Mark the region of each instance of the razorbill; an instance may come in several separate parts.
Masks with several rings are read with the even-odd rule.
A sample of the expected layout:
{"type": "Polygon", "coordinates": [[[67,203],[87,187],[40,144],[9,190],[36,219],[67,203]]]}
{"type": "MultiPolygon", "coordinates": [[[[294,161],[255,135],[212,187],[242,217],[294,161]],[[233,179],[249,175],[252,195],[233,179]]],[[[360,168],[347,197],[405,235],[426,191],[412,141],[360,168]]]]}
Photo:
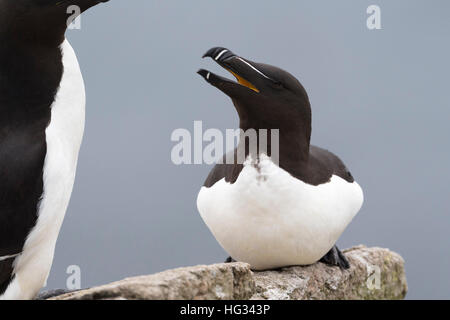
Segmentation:
{"type": "Polygon", "coordinates": [[[0,0],[0,213],[0,299],[33,299],[45,283],[51,267],[57,238],[70,198],[74,182],[78,156],[84,129],[85,105],[85,92],[83,80],[75,53],[65,36],[69,15],[68,6],[77,5],[81,12],[106,0],[0,0]]]}
{"type": "Polygon", "coordinates": [[[299,81],[289,73],[276,67],[247,60],[224,48],[213,48],[203,56],[211,58],[234,75],[238,82],[234,82],[203,69],[197,72],[209,82],[231,98],[239,116],[241,129],[245,132],[250,129],[256,130],[259,141],[278,129],[279,145],[276,149],[269,138],[265,152],[258,148],[254,155],[249,151],[247,139],[241,140],[234,152],[225,156],[222,162],[213,168],[198,195],[197,206],[202,218],[220,244],[235,260],[249,263],[255,271],[295,265],[309,265],[319,261],[349,269],[349,263],[344,254],[335,246],[336,242],[363,204],[363,191],[341,160],[329,151],[310,145],[311,129],[311,109],[308,95],[299,81]],[[230,158],[236,160],[244,148],[246,162],[226,161],[230,158]],[[266,129],[266,136],[261,136],[261,129],[266,129]]]}

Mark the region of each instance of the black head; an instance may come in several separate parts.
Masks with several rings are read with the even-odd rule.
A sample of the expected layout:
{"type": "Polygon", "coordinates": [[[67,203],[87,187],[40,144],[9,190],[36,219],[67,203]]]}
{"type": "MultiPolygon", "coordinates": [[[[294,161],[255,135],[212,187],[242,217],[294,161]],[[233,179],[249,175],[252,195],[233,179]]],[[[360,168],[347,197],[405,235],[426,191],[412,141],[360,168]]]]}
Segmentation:
{"type": "Polygon", "coordinates": [[[226,94],[232,99],[240,118],[240,127],[245,130],[251,128],[256,129],[280,129],[280,134],[302,134],[309,141],[311,129],[311,110],[308,96],[304,88],[298,80],[289,73],[279,68],[265,64],[257,63],[248,60],[236,55],[228,49],[218,47],[210,50],[203,57],[210,57],[236,77],[237,83],[202,69],[198,73],[202,76],[211,84],[226,94]]]}
{"type": "Polygon", "coordinates": [[[100,3],[110,1],[108,0],[0,0],[0,35],[2,38],[9,37],[21,41],[34,41],[41,44],[59,44],[63,41],[69,18],[74,18],[74,12],[67,9],[72,6],[77,6],[80,13],[100,3]]]}

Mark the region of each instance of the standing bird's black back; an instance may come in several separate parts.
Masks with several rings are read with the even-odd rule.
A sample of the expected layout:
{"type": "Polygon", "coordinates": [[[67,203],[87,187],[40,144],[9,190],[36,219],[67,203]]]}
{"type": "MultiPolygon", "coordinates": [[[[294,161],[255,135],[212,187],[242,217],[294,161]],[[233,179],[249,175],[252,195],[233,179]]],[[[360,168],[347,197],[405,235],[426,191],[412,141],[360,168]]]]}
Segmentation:
{"type": "MultiPolygon", "coordinates": [[[[26,33],[18,37],[14,31],[15,24],[20,24],[19,30],[33,26],[31,22],[28,27],[19,20],[11,21],[12,17],[4,18],[8,13],[9,6],[4,5],[11,0],[0,0],[2,5],[0,25],[0,205],[0,257],[15,255],[21,252],[27,236],[36,223],[38,205],[43,192],[43,169],[46,152],[46,143],[45,130],[50,121],[51,107],[62,75],[63,69],[61,59],[61,52],[57,45],[43,45],[30,47],[38,34],[26,33]]],[[[11,269],[14,258],[0,262],[0,295],[5,290],[10,281],[11,269]]]]}
{"type": "Polygon", "coordinates": [[[51,121],[51,108],[59,89],[64,70],[60,45],[64,42],[68,18],[67,8],[71,5],[77,5],[81,12],[103,1],[99,0],[0,0],[0,298],[6,290],[14,275],[14,262],[17,256],[21,254],[28,236],[38,220],[39,205],[44,193],[44,167],[47,151],[46,130],[51,121]]]}

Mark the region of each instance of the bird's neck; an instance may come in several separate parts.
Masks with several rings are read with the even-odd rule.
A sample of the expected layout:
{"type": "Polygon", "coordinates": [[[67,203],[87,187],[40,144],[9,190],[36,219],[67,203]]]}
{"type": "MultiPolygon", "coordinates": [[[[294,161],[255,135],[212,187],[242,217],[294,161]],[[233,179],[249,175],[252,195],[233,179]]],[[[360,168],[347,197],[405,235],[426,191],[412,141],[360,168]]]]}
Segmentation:
{"type": "Polygon", "coordinates": [[[257,139],[257,154],[265,153],[278,161],[281,167],[300,165],[308,162],[309,157],[311,130],[311,122],[306,122],[302,125],[293,127],[285,126],[278,126],[267,123],[251,121],[241,121],[240,128],[246,134],[243,140],[241,136],[240,147],[246,149],[246,156],[250,153],[251,149],[249,145],[252,135],[256,135],[257,139]],[[260,145],[267,146],[267,148],[261,148],[260,145]]]}

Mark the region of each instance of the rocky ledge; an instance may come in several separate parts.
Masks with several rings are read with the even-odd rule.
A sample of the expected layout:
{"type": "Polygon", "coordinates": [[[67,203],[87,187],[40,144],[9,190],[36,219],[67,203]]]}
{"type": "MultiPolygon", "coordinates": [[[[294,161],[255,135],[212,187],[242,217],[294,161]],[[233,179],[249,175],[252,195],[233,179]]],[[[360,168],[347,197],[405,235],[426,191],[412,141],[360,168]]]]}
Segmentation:
{"type": "Polygon", "coordinates": [[[343,270],[337,267],[330,267],[320,263],[304,267],[290,267],[272,271],[256,272],[251,271],[248,264],[242,263],[220,264],[213,265],[189,267],[170,270],[152,275],[129,278],[113,283],[51,298],[55,300],[102,300],[106,299],[121,300],[150,299],[154,300],[179,299],[197,300],[208,299],[244,300],[251,299],[273,299],[294,300],[317,299],[404,299],[408,290],[404,268],[404,261],[401,256],[387,249],[358,246],[344,251],[351,264],[351,269],[343,270]]]}

